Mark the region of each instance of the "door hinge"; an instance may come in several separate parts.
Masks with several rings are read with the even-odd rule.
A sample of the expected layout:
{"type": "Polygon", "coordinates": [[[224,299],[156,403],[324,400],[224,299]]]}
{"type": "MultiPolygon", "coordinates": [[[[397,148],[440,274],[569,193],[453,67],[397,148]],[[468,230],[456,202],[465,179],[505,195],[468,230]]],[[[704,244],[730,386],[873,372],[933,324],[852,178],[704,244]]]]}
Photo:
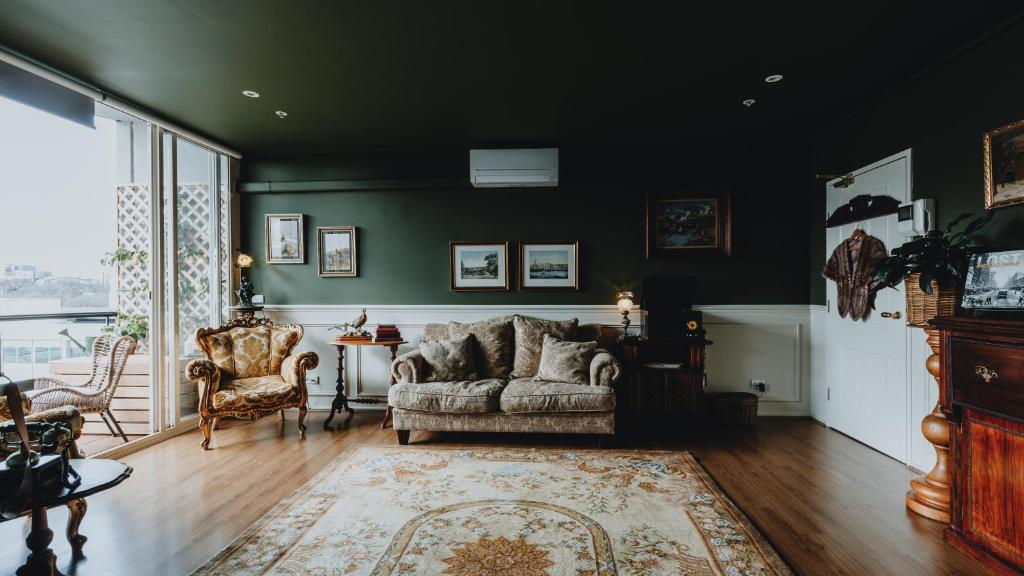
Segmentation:
{"type": "Polygon", "coordinates": [[[827,396],[827,401],[830,401],[831,399],[831,395],[830,393],[831,391],[830,387],[828,387],[826,388],[827,396]]]}
{"type": "Polygon", "coordinates": [[[826,313],[831,312],[831,302],[832,301],[828,300],[826,302],[826,313]]]}

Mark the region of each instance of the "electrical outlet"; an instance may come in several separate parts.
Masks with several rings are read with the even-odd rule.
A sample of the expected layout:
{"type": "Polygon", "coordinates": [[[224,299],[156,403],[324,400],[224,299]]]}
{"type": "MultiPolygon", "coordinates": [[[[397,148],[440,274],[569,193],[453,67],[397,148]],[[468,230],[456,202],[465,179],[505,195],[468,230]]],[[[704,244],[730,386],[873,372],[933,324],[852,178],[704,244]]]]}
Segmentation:
{"type": "Polygon", "coordinates": [[[762,379],[752,379],[750,382],[750,388],[755,391],[762,393],[766,392],[767,386],[766,380],[762,379]]]}
{"type": "Polygon", "coordinates": [[[315,376],[317,377],[307,377],[306,381],[307,385],[314,385],[319,386],[320,384],[320,380],[319,376],[315,376]]]}

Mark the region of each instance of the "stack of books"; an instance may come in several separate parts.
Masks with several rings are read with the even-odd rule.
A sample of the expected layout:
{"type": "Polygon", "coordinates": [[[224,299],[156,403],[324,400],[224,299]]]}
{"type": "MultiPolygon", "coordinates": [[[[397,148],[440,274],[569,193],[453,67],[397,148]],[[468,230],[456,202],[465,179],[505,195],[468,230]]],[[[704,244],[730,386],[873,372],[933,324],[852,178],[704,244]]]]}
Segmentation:
{"type": "Polygon", "coordinates": [[[376,329],[376,332],[374,340],[378,342],[395,341],[399,341],[403,339],[397,325],[387,324],[379,324],[376,329]]]}

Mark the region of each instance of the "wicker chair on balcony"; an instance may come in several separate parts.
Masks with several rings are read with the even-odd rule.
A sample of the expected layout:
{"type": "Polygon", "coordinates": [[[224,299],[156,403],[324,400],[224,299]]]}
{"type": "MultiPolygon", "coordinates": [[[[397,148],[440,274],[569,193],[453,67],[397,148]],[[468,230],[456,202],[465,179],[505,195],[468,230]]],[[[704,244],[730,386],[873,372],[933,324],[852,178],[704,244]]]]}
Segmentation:
{"type": "Polygon", "coordinates": [[[186,368],[187,378],[198,383],[200,426],[203,436],[202,449],[209,449],[212,431],[222,417],[257,417],[280,411],[283,421],[285,408],[299,408],[298,423],[300,436],[304,437],[306,428],[304,421],[307,411],[306,371],[317,367],[319,360],[317,354],[310,351],[293,354],[292,350],[303,337],[303,329],[301,325],[277,324],[265,318],[245,317],[235,319],[219,327],[198,329],[195,338],[207,358],[192,360],[186,368]]]}
{"type": "Polygon", "coordinates": [[[81,414],[98,413],[113,436],[119,436],[127,443],[128,439],[110,408],[117,387],[121,379],[128,357],[135,351],[136,341],[130,336],[101,335],[93,343],[92,367],[89,379],[84,384],[74,385],[52,378],[35,378],[35,389],[26,393],[31,402],[32,410],[30,414],[73,405],[81,414]]]}

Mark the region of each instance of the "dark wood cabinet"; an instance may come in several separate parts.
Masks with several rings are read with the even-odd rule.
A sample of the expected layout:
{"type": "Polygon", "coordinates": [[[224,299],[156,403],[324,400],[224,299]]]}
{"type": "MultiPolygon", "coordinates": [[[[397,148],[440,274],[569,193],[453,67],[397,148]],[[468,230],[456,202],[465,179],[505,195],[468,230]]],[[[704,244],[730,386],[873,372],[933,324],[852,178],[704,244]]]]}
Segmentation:
{"type": "Polygon", "coordinates": [[[933,322],[942,332],[941,405],[952,426],[950,448],[953,469],[951,491],[951,526],[946,532],[947,541],[966,554],[982,562],[998,574],[1013,575],[1024,574],[1024,322],[942,317],[933,322]]]}
{"type": "Polygon", "coordinates": [[[623,342],[626,373],[618,398],[619,414],[624,420],[634,423],[661,424],[704,423],[707,418],[707,409],[704,391],[704,342],[681,339],[630,339],[623,342]],[[651,363],[674,364],[679,367],[653,367],[651,363]]]}

